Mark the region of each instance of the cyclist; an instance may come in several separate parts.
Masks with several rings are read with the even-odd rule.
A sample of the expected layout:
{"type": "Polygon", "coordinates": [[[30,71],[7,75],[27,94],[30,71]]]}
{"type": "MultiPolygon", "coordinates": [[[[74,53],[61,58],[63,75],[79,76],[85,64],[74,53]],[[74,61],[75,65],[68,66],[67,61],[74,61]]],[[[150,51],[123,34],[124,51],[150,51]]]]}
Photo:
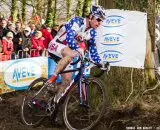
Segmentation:
{"type": "MultiPolygon", "coordinates": [[[[93,5],[92,4],[91,10],[87,17],[85,18],[79,17],[75,17],[71,19],[65,24],[61,28],[58,32],[56,36],[54,38],[49,44],[48,50],[51,57],[55,59],[55,61],[58,61],[58,64],[54,71],[54,73],[50,79],[48,81],[49,86],[53,86],[52,84],[55,80],[58,74],[67,67],[67,66],[78,53],[78,52],[82,55],[84,55],[84,45],[82,44],[77,44],[82,42],[83,41],[88,41],[87,43],[88,49],[90,53],[91,58],[97,63],[98,63],[102,62],[97,52],[97,50],[95,44],[95,39],[96,33],[95,29],[102,23],[105,18],[105,14],[103,9],[101,6],[93,5]]],[[[72,73],[65,73],[67,74],[62,74],[63,83],[61,85],[58,89],[57,97],[59,97],[66,87],[70,83],[72,75],[72,73]]]]}

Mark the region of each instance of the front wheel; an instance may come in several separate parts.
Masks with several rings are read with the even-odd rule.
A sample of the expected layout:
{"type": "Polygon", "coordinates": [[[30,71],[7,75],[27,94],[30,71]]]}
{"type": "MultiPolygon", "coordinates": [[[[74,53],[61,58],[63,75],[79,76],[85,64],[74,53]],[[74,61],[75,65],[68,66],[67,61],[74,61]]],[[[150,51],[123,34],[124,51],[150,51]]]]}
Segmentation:
{"type": "Polygon", "coordinates": [[[92,128],[96,125],[103,115],[105,111],[106,105],[106,93],[105,88],[102,82],[99,80],[95,78],[91,78],[84,81],[87,83],[85,83],[87,88],[88,94],[88,106],[80,105],[79,97],[79,93],[77,88],[75,87],[68,95],[65,100],[64,109],[63,114],[65,123],[68,128],[68,129],[75,130],[88,130],[92,128]]]}
{"type": "Polygon", "coordinates": [[[47,79],[42,77],[35,80],[30,84],[25,96],[23,99],[21,109],[21,116],[22,120],[26,125],[31,126],[36,126],[40,125],[41,121],[45,118],[45,113],[47,102],[48,99],[45,99],[49,97],[43,97],[45,96],[47,91],[46,92],[46,87],[44,87],[45,82],[46,84],[47,79]]]}

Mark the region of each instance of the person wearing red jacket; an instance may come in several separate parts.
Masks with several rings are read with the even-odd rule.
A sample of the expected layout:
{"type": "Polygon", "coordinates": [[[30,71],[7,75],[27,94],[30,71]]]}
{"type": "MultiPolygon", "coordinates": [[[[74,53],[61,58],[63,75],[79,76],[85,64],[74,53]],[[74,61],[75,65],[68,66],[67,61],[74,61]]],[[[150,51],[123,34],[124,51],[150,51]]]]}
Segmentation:
{"type": "Polygon", "coordinates": [[[8,32],[6,36],[6,38],[5,36],[2,40],[2,53],[3,53],[2,57],[2,61],[4,61],[9,60],[12,53],[14,49],[13,48],[13,40],[12,42],[13,37],[13,33],[12,32],[8,32]]]}
{"type": "Polygon", "coordinates": [[[49,43],[53,38],[50,32],[48,32],[46,27],[44,26],[42,26],[42,29],[40,31],[42,32],[42,36],[44,41],[43,40],[45,48],[48,49],[48,45],[49,43]]]}
{"type": "Polygon", "coordinates": [[[43,42],[42,35],[41,31],[36,31],[35,36],[34,34],[31,38],[32,42],[32,48],[31,57],[36,57],[40,56],[43,50],[44,50],[44,46],[43,42]]]}

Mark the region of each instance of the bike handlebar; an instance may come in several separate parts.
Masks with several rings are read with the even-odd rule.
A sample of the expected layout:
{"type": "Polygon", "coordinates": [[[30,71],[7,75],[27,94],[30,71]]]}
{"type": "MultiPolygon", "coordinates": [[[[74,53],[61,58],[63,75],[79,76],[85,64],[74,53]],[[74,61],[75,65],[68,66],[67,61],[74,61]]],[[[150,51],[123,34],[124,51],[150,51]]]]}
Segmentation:
{"type": "Polygon", "coordinates": [[[70,65],[74,65],[78,63],[81,59],[80,55],[78,59],[78,60],[74,62],[70,63],[70,65]]]}
{"type": "Polygon", "coordinates": [[[98,63],[96,63],[92,60],[88,58],[84,57],[84,58],[81,56],[80,56],[77,58],[79,59],[74,62],[70,63],[70,65],[74,65],[78,63],[79,61],[84,62],[90,62],[97,66],[99,68],[107,68],[109,66],[109,62],[106,63],[104,67],[102,64],[98,63]]]}
{"type": "Polygon", "coordinates": [[[104,65],[103,65],[99,63],[95,63],[92,59],[85,57],[81,57],[83,56],[79,55],[77,60],[74,62],[70,63],[70,65],[74,65],[81,61],[81,63],[84,62],[82,63],[86,62],[90,62],[96,66],[101,69],[100,73],[93,76],[96,77],[100,77],[103,73],[107,71],[108,73],[109,69],[109,62],[108,62],[104,65]]]}
{"type": "Polygon", "coordinates": [[[98,63],[96,63],[90,59],[86,58],[85,57],[85,61],[93,63],[95,66],[96,64],[96,67],[100,68],[100,71],[97,75],[97,73],[94,75],[91,76],[96,77],[101,77],[99,76],[103,75],[104,72],[108,72],[109,70],[109,62],[106,63],[104,67],[102,64],[98,63]]]}

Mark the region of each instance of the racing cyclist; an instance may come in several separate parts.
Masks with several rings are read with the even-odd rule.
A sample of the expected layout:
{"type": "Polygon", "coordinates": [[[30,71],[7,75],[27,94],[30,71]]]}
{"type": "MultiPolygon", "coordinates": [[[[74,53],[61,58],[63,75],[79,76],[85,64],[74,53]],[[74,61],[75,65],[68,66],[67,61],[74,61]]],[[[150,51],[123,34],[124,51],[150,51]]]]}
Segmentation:
{"type": "MultiPolygon", "coordinates": [[[[50,55],[58,64],[54,71],[53,75],[51,77],[47,82],[48,82],[49,86],[53,86],[52,84],[55,80],[58,74],[67,67],[67,66],[72,60],[78,54],[84,55],[84,48],[83,44],[77,44],[82,42],[83,41],[87,41],[88,47],[89,53],[90,51],[90,55],[91,59],[97,63],[101,63],[101,60],[97,52],[97,50],[95,44],[95,39],[96,33],[95,29],[102,23],[105,18],[105,13],[102,7],[97,5],[91,5],[91,10],[89,14],[86,18],[79,17],[75,17],[71,19],[65,24],[61,28],[58,32],[54,39],[50,42],[48,47],[48,51],[50,55]]],[[[66,87],[70,84],[72,75],[72,73],[63,73],[62,76],[63,81],[61,85],[58,88],[57,98],[59,98],[59,97],[66,87]]]]}

